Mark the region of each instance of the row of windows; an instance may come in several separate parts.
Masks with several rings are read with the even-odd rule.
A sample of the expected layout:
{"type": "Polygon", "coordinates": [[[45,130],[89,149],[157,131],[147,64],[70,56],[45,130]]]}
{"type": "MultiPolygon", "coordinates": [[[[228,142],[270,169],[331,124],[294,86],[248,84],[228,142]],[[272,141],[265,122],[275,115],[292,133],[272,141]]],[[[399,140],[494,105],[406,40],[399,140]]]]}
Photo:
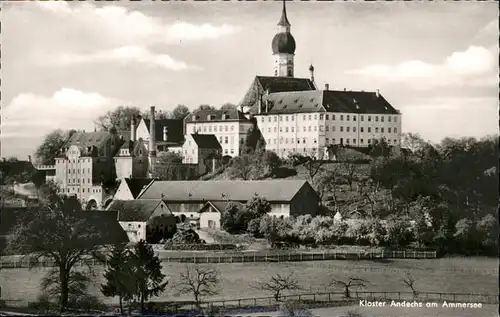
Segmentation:
{"type": "MultiPolygon", "coordinates": [[[[89,163],[93,160],[90,158],[79,158],[81,159],[76,159],[68,160],[68,163],[73,163],[73,164],[81,162],[80,163],[90,162],[89,163]]],[[[65,159],[58,159],[57,158],[56,163],[65,163],[65,159]]]]}
{"type": "MultiPolygon", "coordinates": [[[[76,173],[80,174],[80,172],[84,174],[85,173],[85,169],[75,169],[77,170],[73,169],[68,169],[68,174],[75,174],[75,170],[76,172],[76,173]]],[[[87,170],[87,173],[91,173],[91,169],[89,167],[87,170]]]]}
{"type": "MultiPolygon", "coordinates": [[[[297,138],[296,140],[297,144],[300,144],[302,139],[302,143],[305,144],[307,143],[307,138],[297,138]]],[[[289,139],[287,138],[283,138],[279,140],[279,144],[289,144],[289,139]]],[[[277,139],[268,139],[268,144],[277,144],[277,139]]],[[[325,138],[325,142],[327,145],[331,143],[329,138],[325,138]]],[[[350,144],[351,142],[349,138],[346,138],[345,140],[346,144],[350,144]]],[[[291,137],[290,142],[290,144],[294,144],[295,139],[291,137]]],[[[332,143],[330,144],[337,144],[335,138],[332,138],[332,143]]],[[[353,138],[351,143],[356,144],[357,139],[353,138]]],[[[359,139],[360,144],[364,144],[364,139],[359,139]]],[[[386,143],[391,144],[391,140],[387,138],[386,143]]],[[[392,140],[393,144],[397,144],[397,140],[395,138],[394,140],[392,140]]],[[[317,143],[317,138],[313,138],[313,143],[317,143]]],[[[341,138],[339,143],[343,144],[344,140],[343,138],[341,138]]],[[[368,139],[367,144],[371,144],[371,139],[368,139]]]]}
{"type": "MultiPolygon", "coordinates": [[[[73,178],[74,179],[68,179],[68,184],[80,184],[80,180],[78,177],[77,179],[73,178]]],[[[91,178],[88,178],[88,184],[91,184],[92,183],[91,178]]],[[[85,180],[87,179],[83,178],[82,179],[81,183],[85,184],[85,180]]]]}
{"type": "MultiPolygon", "coordinates": [[[[221,137],[223,136],[219,136],[219,143],[222,144],[228,144],[229,142],[229,137],[227,136],[221,137]]],[[[233,144],[234,142],[234,136],[230,136],[230,143],[233,144]]],[[[240,144],[244,144],[245,140],[244,138],[240,138],[240,144]]]]}
{"type": "MultiPolygon", "coordinates": [[[[318,126],[314,125],[316,126],[308,126],[306,129],[306,126],[303,126],[303,132],[317,132],[318,130],[318,126]]],[[[389,128],[391,127],[387,128],[387,133],[397,133],[397,128],[389,128]]],[[[319,126],[319,131],[323,131],[323,127],[326,132],[328,132],[329,130],[329,126],[319,126]]],[[[289,132],[289,127],[280,127],[279,130],[281,133],[284,130],[285,133],[289,132]]],[[[347,126],[345,129],[346,133],[351,131],[351,127],[347,126]]],[[[332,126],[330,131],[334,132],[336,131],[336,126],[332,126]]],[[[385,133],[385,131],[384,127],[380,127],[380,133],[385,133]]],[[[379,133],[379,127],[375,127],[374,129],[375,133],[379,133]]],[[[340,126],[340,132],[344,132],[344,126],[340,126]]],[[[371,133],[372,131],[371,127],[368,127],[367,130],[368,133],[371,133]]],[[[352,126],[352,132],[356,132],[357,128],[352,126]]],[[[295,132],[294,127],[290,127],[290,132],[295,132]]],[[[363,133],[364,131],[364,127],[360,127],[360,132],[363,133]]],[[[273,127],[275,128],[273,129],[276,134],[277,131],[277,127],[273,127]]],[[[269,127],[267,132],[271,132],[271,128],[269,127]]]]}
{"type": "MultiPolygon", "coordinates": [[[[218,132],[217,125],[212,126],[203,126],[203,132],[212,132],[213,129],[213,132],[218,132]]],[[[222,132],[224,131],[228,133],[229,129],[228,125],[222,126],[224,125],[220,125],[219,127],[219,131],[222,132]]],[[[193,126],[192,132],[201,132],[202,130],[202,128],[198,126],[198,127],[193,126]]],[[[234,126],[232,124],[230,127],[230,131],[235,131],[234,130],[234,126]]]]}
{"type": "MultiPolygon", "coordinates": [[[[357,121],[357,115],[346,115],[340,114],[340,121],[344,121],[344,117],[346,121],[352,121],[357,121]]],[[[302,114],[303,121],[310,120],[318,120],[318,114],[302,114]]],[[[279,116],[280,121],[287,121],[294,121],[295,115],[285,116],[279,116]]],[[[374,121],[377,122],[384,122],[386,116],[378,115],[374,116],[374,121]]],[[[319,114],[319,120],[324,120],[322,119],[329,120],[330,118],[330,114],[319,114]]],[[[391,121],[397,122],[397,116],[387,116],[387,122],[393,122],[391,121]]],[[[268,116],[268,122],[273,122],[271,121],[278,122],[278,116],[268,116]]],[[[359,115],[360,121],[364,121],[366,115],[359,115]]],[[[372,115],[367,115],[367,121],[370,122],[372,121],[372,115]]],[[[336,115],[331,113],[331,120],[336,120],[336,115]]],[[[262,122],[266,121],[264,115],[261,119],[262,122]]]]}
{"type": "MultiPolygon", "coordinates": [[[[80,186],[75,188],[67,188],[67,192],[70,193],[72,190],[72,192],[76,192],[80,193],[80,186]]],[[[92,191],[94,193],[100,193],[101,191],[101,189],[97,189],[93,188],[92,191]]],[[[90,193],[90,191],[91,193],[91,188],[87,188],[87,192],[90,193]]],[[[84,193],[86,188],[81,188],[82,189],[82,193],[84,193]]]]}

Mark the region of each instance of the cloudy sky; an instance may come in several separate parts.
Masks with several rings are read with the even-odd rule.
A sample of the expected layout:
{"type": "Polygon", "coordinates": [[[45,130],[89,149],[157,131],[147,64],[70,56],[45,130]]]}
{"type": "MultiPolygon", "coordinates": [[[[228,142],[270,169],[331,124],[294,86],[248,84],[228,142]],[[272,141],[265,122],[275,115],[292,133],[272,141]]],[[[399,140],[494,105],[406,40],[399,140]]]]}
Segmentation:
{"type": "MultiPolygon", "coordinates": [[[[200,104],[220,105],[226,102],[238,103],[256,75],[272,75],[271,40],[276,31],[281,9],[281,2],[147,2],[143,3],[123,2],[112,4],[90,2],[68,3],[62,2],[40,3],[29,2],[2,4],[2,156],[17,156],[26,159],[47,133],[56,128],[93,130],[93,119],[118,105],[133,105],[144,109],[152,105],[168,110],[181,103],[193,108],[200,104]]],[[[297,77],[307,77],[309,63],[314,63],[318,87],[330,83],[330,89],[379,90],[386,99],[403,112],[403,132],[415,132],[432,141],[438,141],[445,136],[481,136],[498,132],[498,5],[492,2],[402,3],[288,2],[287,7],[288,15],[297,44],[295,73],[297,77]]]]}

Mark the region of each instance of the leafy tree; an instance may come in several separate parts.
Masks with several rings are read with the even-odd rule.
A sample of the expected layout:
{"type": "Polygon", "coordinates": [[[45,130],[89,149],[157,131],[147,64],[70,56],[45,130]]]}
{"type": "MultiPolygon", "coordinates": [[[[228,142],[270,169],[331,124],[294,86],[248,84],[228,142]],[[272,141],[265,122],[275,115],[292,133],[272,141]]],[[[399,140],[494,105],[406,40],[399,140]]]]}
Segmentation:
{"type": "Polygon", "coordinates": [[[231,179],[236,179],[240,178],[244,180],[250,180],[255,179],[256,175],[256,169],[254,165],[254,157],[250,154],[243,154],[243,155],[235,157],[231,160],[230,166],[228,167],[227,172],[231,179]]]}
{"type": "Polygon", "coordinates": [[[499,223],[497,218],[491,214],[487,214],[479,220],[476,224],[476,229],[480,237],[480,240],[484,248],[489,249],[495,252],[498,252],[499,232],[499,223]]]}
{"type": "Polygon", "coordinates": [[[135,297],[140,304],[141,310],[144,313],[145,302],[153,296],[157,296],[165,290],[168,282],[163,282],[166,276],[161,272],[162,267],[160,259],[155,254],[152,246],[146,244],[145,240],[142,240],[135,245],[130,261],[133,270],[133,274],[135,281],[135,297]]]}
{"type": "MultiPolygon", "coordinates": [[[[260,218],[259,231],[260,235],[264,237],[271,245],[271,247],[275,247],[277,243],[280,239],[280,236],[278,230],[278,223],[280,220],[275,217],[267,215],[265,215],[260,218]]],[[[254,219],[257,220],[258,218],[254,219]]]]}
{"type": "Polygon", "coordinates": [[[7,246],[8,252],[12,254],[23,254],[31,260],[36,260],[42,258],[50,258],[56,264],[60,311],[65,310],[68,306],[68,297],[72,280],[75,264],[89,255],[96,255],[100,242],[101,232],[84,218],[81,206],[76,198],[60,196],[53,192],[44,198],[39,208],[27,213],[22,221],[13,228],[8,237],[7,246]]]}
{"type": "Polygon", "coordinates": [[[418,133],[413,133],[409,132],[411,133],[403,133],[402,135],[401,146],[406,149],[410,151],[412,153],[418,153],[416,152],[422,149],[426,146],[426,143],[418,133]]]}
{"type": "Polygon", "coordinates": [[[303,166],[307,169],[309,180],[313,180],[316,175],[322,168],[325,163],[324,161],[318,159],[314,153],[309,154],[311,155],[305,156],[306,158],[305,163],[304,161],[303,166]]]}
{"type": "Polygon", "coordinates": [[[344,290],[344,297],[347,298],[351,298],[351,289],[354,288],[359,288],[366,287],[366,285],[370,283],[366,280],[361,278],[350,276],[352,277],[349,277],[347,281],[346,281],[335,279],[330,283],[330,286],[335,286],[342,287],[344,290]]]}
{"type": "Polygon", "coordinates": [[[180,104],[179,104],[170,112],[169,117],[171,119],[184,119],[189,113],[189,109],[187,106],[180,104]]]}
{"type": "Polygon", "coordinates": [[[207,104],[203,104],[199,105],[194,111],[193,109],[193,113],[195,113],[202,110],[214,110],[215,112],[216,108],[215,107],[207,104]]]}
{"type": "Polygon", "coordinates": [[[406,218],[398,219],[392,218],[387,221],[387,233],[385,239],[386,242],[389,246],[397,248],[403,248],[409,245],[413,240],[413,233],[410,226],[410,221],[406,218]]]}
{"type": "Polygon", "coordinates": [[[252,198],[247,201],[245,205],[245,209],[251,216],[251,218],[259,218],[271,212],[271,206],[269,202],[266,198],[255,195],[252,198]]]}
{"type": "Polygon", "coordinates": [[[230,111],[236,111],[238,110],[237,106],[231,103],[227,103],[223,104],[220,108],[220,110],[225,111],[223,112],[230,111]]]}
{"type": "Polygon", "coordinates": [[[139,108],[135,107],[123,106],[118,106],[115,110],[109,111],[105,114],[97,118],[94,123],[100,130],[105,131],[109,131],[113,126],[120,130],[130,130],[130,123],[132,118],[141,117],[141,112],[139,108]]]}
{"type": "Polygon", "coordinates": [[[70,134],[59,129],[60,130],[55,130],[44,137],[44,139],[35,152],[36,164],[43,165],[47,165],[54,164],[54,159],[58,154],[61,148],[67,140],[70,134]]]}
{"type": "Polygon", "coordinates": [[[382,139],[373,139],[371,144],[369,146],[369,152],[370,156],[375,157],[387,157],[391,154],[391,149],[387,142],[385,138],[380,138],[382,139]]]}
{"type": "Polygon", "coordinates": [[[280,297],[283,291],[290,290],[297,290],[301,289],[297,279],[293,275],[292,273],[286,274],[288,275],[277,274],[271,277],[268,281],[264,281],[258,282],[252,287],[263,291],[267,291],[272,293],[275,300],[279,302],[281,300],[280,297]]]}
{"type": "Polygon", "coordinates": [[[190,167],[182,164],[183,157],[179,154],[171,151],[167,151],[158,156],[155,163],[153,177],[157,179],[164,180],[186,180],[193,179],[196,175],[195,171],[190,167]]]}
{"type": "Polygon", "coordinates": [[[335,210],[337,210],[338,204],[338,191],[341,184],[343,183],[344,177],[340,174],[339,169],[337,163],[330,169],[325,169],[321,170],[318,174],[316,174],[312,181],[312,185],[318,194],[318,195],[322,201],[326,195],[331,195],[334,201],[335,206],[335,210]]]}
{"type": "Polygon", "coordinates": [[[180,273],[180,281],[174,286],[180,294],[188,294],[192,295],[198,309],[201,310],[201,301],[204,297],[217,295],[220,291],[219,286],[220,282],[219,273],[216,269],[210,268],[205,268],[198,266],[191,266],[187,265],[185,271],[180,273]]]}
{"type": "MultiPolygon", "coordinates": [[[[171,117],[171,113],[167,111],[160,109],[156,109],[155,107],[155,120],[165,119],[169,119],[171,117]]],[[[149,108],[148,110],[142,111],[141,115],[140,113],[140,118],[145,119],[150,119],[151,115],[149,108]]]]}
{"type": "Polygon", "coordinates": [[[111,255],[107,261],[107,267],[104,276],[106,283],[101,285],[101,291],[105,297],[113,297],[118,296],[119,298],[120,314],[123,314],[123,300],[128,301],[132,300],[135,292],[135,284],[133,278],[133,269],[130,262],[131,255],[129,251],[121,246],[119,246],[112,249],[111,255]]]}

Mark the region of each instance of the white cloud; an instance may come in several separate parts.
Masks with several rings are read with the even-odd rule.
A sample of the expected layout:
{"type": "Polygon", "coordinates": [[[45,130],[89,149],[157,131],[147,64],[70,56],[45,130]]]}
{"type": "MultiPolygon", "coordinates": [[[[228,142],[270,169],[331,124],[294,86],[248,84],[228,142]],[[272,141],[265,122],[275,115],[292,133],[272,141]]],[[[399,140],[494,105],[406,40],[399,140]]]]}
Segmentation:
{"type": "Polygon", "coordinates": [[[207,39],[214,39],[239,32],[239,27],[225,24],[220,25],[204,24],[194,24],[183,21],[178,21],[172,24],[168,24],[158,18],[150,16],[138,11],[130,11],[126,8],[114,5],[108,5],[101,7],[97,7],[93,4],[89,2],[80,2],[77,4],[70,4],[64,1],[50,2],[36,2],[37,7],[55,16],[54,17],[75,25],[78,24],[85,30],[95,32],[97,36],[105,37],[116,46],[140,45],[146,45],[160,43],[167,43],[171,44],[186,41],[197,41],[207,39]]]}
{"type": "Polygon", "coordinates": [[[486,79],[488,84],[494,84],[496,79],[492,74],[497,68],[497,64],[493,50],[478,46],[470,46],[466,50],[455,52],[445,58],[441,64],[431,64],[416,60],[407,61],[396,65],[373,65],[358,69],[348,71],[348,73],[385,80],[391,82],[399,82],[404,81],[429,86],[436,85],[461,84],[467,81],[468,84],[484,84],[486,79]]]}
{"type": "Polygon", "coordinates": [[[190,69],[199,69],[198,67],[188,65],[185,63],[174,59],[168,55],[164,54],[156,54],[143,47],[135,46],[125,46],[114,49],[90,54],[54,54],[46,56],[39,56],[39,62],[45,64],[50,64],[63,66],[73,64],[99,62],[115,62],[123,64],[137,63],[164,68],[170,70],[178,71],[190,69]]]}
{"type": "Polygon", "coordinates": [[[2,114],[2,132],[1,136],[4,149],[5,151],[6,143],[14,147],[10,151],[15,152],[16,140],[24,137],[23,146],[35,149],[43,137],[45,135],[56,129],[85,129],[89,131],[94,129],[93,121],[100,115],[120,104],[120,101],[105,97],[97,93],[84,92],[68,88],[63,88],[53,93],[53,96],[45,96],[28,93],[19,94],[14,98],[8,106],[3,109],[2,114]]]}

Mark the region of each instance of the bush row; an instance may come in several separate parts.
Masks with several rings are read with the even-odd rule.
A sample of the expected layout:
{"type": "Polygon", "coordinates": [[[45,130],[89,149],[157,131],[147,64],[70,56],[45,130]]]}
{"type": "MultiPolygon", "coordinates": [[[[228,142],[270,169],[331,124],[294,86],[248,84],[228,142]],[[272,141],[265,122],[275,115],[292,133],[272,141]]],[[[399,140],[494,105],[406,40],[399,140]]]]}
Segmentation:
{"type": "Polygon", "coordinates": [[[237,246],[234,244],[176,244],[168,243],[164,245],[164,250],[189,250],[204,251],[225,250],[236,250],[237,246]]]}

